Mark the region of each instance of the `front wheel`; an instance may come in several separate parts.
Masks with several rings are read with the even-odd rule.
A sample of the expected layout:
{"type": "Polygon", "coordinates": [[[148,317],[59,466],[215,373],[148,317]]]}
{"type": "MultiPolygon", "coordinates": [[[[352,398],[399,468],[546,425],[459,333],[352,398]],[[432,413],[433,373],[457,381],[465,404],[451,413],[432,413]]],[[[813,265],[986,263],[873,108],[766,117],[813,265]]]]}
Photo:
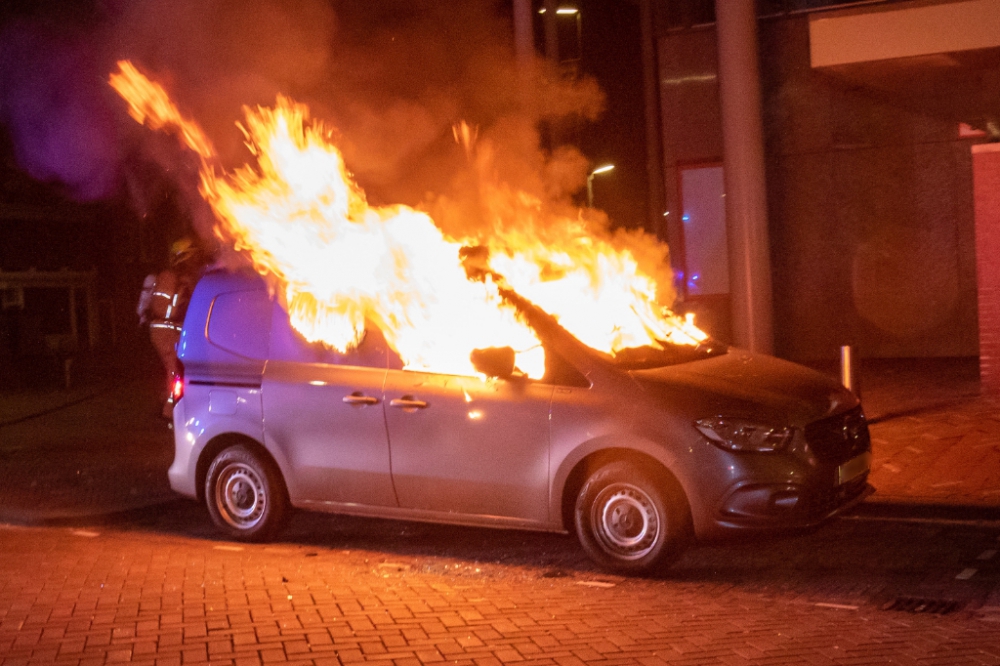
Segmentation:
{"type": "Polygon", "coordinates": [[[589,477],[578,494],[575,509],[575,528],[580,543],[589,556],[602,567],[620,573],[652,573],[665,568],[685,550],[691,539],[689,511],[683,492],[674,479],[664,475],[655,477],[646,474],[630,463],[619,461],[603,466],[589,477]]]}
{"type": "Polygon", "coordinates": [[[225,449],[212,461],[206,477],[205,500],[210,515],[214,523],[232,538],[244,541],[262,541],[271,537],[281,526],[287,506],[287,500],[280,474],[273,464],[244,446],[236,445],[225,449]]]}

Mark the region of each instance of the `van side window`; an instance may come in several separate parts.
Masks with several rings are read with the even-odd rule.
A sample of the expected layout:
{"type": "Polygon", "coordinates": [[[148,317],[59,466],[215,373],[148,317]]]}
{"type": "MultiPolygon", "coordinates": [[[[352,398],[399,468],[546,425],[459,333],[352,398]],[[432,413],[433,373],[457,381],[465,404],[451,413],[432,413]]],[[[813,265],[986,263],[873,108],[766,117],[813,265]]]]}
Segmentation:
{"type": "Polygon", "coordinates": [[[225,350],[245,357],[262,360],[266,359],[268,354],[271,312],[271,301],[266,291],[262,290],[224,292],[217,295],[212,302],[207,325],[207,336],[211,343],[225,350]]]}
{"type": "Polygon", "coordinates": [[[367,330],[361,343],[354,349],[341,353],[319,342],[310,343],[292,327],[287,312],[276,302],[273,308],[270,357],[272,360],[304,363],[314,363],[364,367],[383,368],[387,367],[387,357],[394,354],[388,347],[384,337],[378,329],[373,327],[367,330]]]}

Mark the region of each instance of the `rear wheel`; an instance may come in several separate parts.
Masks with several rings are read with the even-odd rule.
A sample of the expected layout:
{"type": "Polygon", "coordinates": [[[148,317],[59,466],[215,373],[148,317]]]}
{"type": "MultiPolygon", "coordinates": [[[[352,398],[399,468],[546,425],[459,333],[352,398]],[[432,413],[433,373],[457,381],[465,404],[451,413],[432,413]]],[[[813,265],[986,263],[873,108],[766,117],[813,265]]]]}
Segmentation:
{"type": "Polygon", "coordinates": [[[212,461],[206,477],[205,494],[206,505],[214,523],[232,538],[247,541],[261,541],[270,538],[281,527],[287,507],[286,493],[279,472],[269,460],[264,459],[243,445],[235,445],[224,450],[212,461]]]}
{"type": "Polygon", "coordinates": [[[676,481],[665,474],[654,478],[627,462],[619,461],[605,465],[588,478],[578,494],[575,509],[575,527],[579,541],[590,557],[602,567],[620,573],[650,573],[667,568],[686,548],[692,540],[688,506],[683,493],[676,481]]]}

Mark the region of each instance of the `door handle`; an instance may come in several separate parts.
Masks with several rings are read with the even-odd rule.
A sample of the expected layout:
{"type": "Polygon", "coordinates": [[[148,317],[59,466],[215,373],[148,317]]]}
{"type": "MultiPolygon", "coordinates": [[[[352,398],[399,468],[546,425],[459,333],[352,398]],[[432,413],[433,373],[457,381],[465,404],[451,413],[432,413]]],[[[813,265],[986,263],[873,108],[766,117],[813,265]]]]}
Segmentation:
{"type": "Polygon", "coordinates": [[[380,400],[376,397],[365,395],[359,392],[354,392],[354,393],[344,396],[342,400],[344,403],[352,405],[376,405],[380,400]]]}
{"type": "Polygon", "coordinates": [[[390,406],[410,411],[427,408],[430,405],[424,401],[416,399],[410,395],[405,395],[400,398],[390,400],[390,406]]]}

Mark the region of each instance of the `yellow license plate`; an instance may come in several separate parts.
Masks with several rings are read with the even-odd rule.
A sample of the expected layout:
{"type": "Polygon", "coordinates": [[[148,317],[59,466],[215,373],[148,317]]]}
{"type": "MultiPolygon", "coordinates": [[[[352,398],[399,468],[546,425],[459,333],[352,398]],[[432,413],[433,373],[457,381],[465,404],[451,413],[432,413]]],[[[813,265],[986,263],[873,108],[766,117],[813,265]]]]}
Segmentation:
{"type": "Polygon", "coordinates": [[[872,456],[870,452],[866,452],[854,458],[839,466],[837,470],[837,484],[839,485],[847,483],[857,478],[870,470],[871,460],[872,456]]]}

